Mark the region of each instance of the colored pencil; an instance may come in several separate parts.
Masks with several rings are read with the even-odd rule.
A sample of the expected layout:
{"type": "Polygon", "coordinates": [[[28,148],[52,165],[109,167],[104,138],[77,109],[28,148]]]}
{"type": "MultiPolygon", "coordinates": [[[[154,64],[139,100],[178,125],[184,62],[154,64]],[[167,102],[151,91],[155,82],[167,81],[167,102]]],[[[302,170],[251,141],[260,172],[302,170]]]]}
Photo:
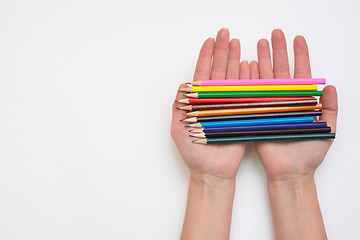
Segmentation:
{"type": "Polygon", "coordinates": [[[179,109],[183,110],[192,111],[204,110],[225,109],[239,108],[256,107],[277,106],[288,106],[309,105],[315,105],[318,103],[316,99],[307,99],[309,100],[305,100],[283,101],[265,102],[243,103],[239,103],[217,104],[195,105],[188,105],[179,107],[179,109]]]}
{"type": "Polygon", "coordinates": [[[278,101],[282,101],[299,100],[312,99],[316,99],[313,97],[294,97],[290,96],[288,97],[250,97],[230,98],[188,98],[177,100],[177,102],[188,104],[203,104],[224,103],[234,103],[253,102],[257,102],[278,101]]]}
{"type": "Polygon", "coordinates": [[[323,95],[323,91],[254,91],[250,92],[246,91],[247,92],[200,92],[194,93],[184,94],[184,96],[194,98],[220,98],[239,97],[271,97],[292,96],[321,96],[323,95]]]}
{"type": "Polygon", "coordinates": [[[273,107],[269,107],[247,108],[225,109],[210,110],[206,110],[190,112],[186,114],[187,116],[192,117],[197,116],[195,117],[211,116],[228,115],[245,114],[258,113],[279,112],[301,111],[310,110],[322,109],[322,104],[320,103],[315,105],[301,106],[293,106],[273,107]]]}
{"type": "Polygon", "coordinates": [[[301,85],[306,84],[325,84],[326,82],[325,78],[306,78],[304,79],[237,79],[215,80],[205,80],[195,81],[191,82],[191,85],[196,86],[219,86],[240,85],[292,85],[297,84],[301,85]]]}
{"type": "Polygon", "coordinates": [[[324,127],[320,128],[313,128],[287,129],[265,130],[243,131],[223,132],[203,133],[205,132],[189,135],[192,137],[205,138],[226,137],[245,136],[266,135],[273,135],[290,134],[311,133],[322,133],[331,132],[331,128],[329,127],[324,127]]]}
{"type": "Polygon", "coordinates": [[[299,123],[309,123],[314,121],[314,118],[310,116],[311,117],[298,117],[280,118],[276,118],[256,119],[242,120],[222,121],[200,122],[194,124],[186,125],[186,127],[204,128],[211,127],[220,127],[241,126],[262,125],[278,124],[299,123]]]}
{"type": "Polygon", "coordinates": [[[179,91],[192,92],[211,92],[244,91],[314,91],[318,89],[318,85],[249,85],[247,86],[195,86],[184,88],[179,89],[179,91]]]}
{"type": "Polygon", "coordinates": [[[280,117],[294,117],[315,116],[321,116],[323,111],[319,110],[317,111],[306,111],[286,112],[264,113],[253,114],[231,115],[214,116],[204,117],[197,117],[187,118],[180,121],[191,123],[201,122],[212,121],[236,120],[255,119],[267,118],[280,117]]]}
{"type": "Polygon", "coordinates": [[[207,132],[205,133],[212,132],[217,132],[238,131],[242,131],[259,130],[280,129],[284,129],[305,128],[326,127],[327,127],[327,122],[313,122],[309,123],[299,123],[279,124],[262,125],[244,126],[240,126],[220,127],[211,127],[199,128],[191,130],[188,132],[196,133],[207,132]]]}
{"type": "Polygon", "coordinates": [[[307,134],[297,134],[275,135],[253,136],[230,137],[216,138],[209,138],[201,139],[193,141],[194,143],[207,144],[233,143],[238,142],[249,142],[270,141],[276,141],[297,140],[302,140],[323,139],[334,139],[335,137],[335,133],[309,133],[307,134]]]}

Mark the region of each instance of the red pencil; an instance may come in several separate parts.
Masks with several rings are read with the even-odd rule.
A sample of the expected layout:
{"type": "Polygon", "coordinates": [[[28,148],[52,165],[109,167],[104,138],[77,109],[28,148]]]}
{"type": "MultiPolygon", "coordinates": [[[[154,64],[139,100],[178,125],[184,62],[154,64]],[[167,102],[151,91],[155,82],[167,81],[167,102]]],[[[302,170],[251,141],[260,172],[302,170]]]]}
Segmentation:
{"type": "Polygon", "coordinates": [[[200,104],[219,103],[237,103],[254,102],[258,102],[279,101],[300,100],[310,99],[314,99],[314,97],[241,97],[237,98],[191,98],[181,99],[177,101],[181,103],[192,104],[200,104]]]}

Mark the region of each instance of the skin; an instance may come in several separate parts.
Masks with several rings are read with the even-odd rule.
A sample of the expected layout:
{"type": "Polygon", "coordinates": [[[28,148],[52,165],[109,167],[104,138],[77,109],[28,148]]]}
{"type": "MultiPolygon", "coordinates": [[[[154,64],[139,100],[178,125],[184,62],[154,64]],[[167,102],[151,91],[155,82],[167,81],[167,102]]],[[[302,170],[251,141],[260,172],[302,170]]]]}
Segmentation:
{"type": "MultiPolygon", "coordinates": [[[[184,128],[185,123],[179,121],[185,118],[183,111],[176,108],[184,105],[174,102],[173,107],[173,113],[171,133],[174,141],[183,159],[190,171],[190,180],[187,207],[181,239],[229,239],[233,201],[235,188],[235,178],[245,151],[245,144],[205,145],[193,144],[189,135],[190,128],[184,128]]],[[[216,40],[210,38],[205,41],[200,51],[193,80],[216,79],[229,79],[250,78],[249,64],[245,62],[240,63],[240,42],[236,39],[229,40],[229,33],[228,29],[221,29],[217,35],[216,40]]],[[[183,98],[182,92],[178,92],[176,96],[176,100],[183,98]]]]}
{"type": "MultiPolygon", "coordinates": [[[[176,108],[184,105],[174,102],[171,132],[174,141],[183,159],[190,171],[190,179],[187,206],[181,239],[229,239],[233,201],[235,188],[235,178],[245,151],[245,145],[240,143],[217,145],[204,145],[191,143],[188,130],[180,120],[184,118],[185,111],[176,108]]],[[[316,169],[322,162],[333,140],[310,140],[308,141],[290,141],[257,143],[256,148],[267,175],[268,190],[275,231],[277,239],[326,239],[326,235],[317,198],[315,185],[313,177],[316,169]]],[[[273,68],[271,62],[269,43],[264,38],[258,42],[258,62],[253,61],[249,64],[246,60],[240,63],[240,42],[236,39],[229,40],[229,31],[225,29],[220,29],[215,40],[210,38],[205,41],[201,49],[195,71],[194,80],[223,79],[290,78],[285,38],[281,30],[274,30],[272,34],[273,60],[273,68]]],[[[311,78],[310,62],[307,45],[303,37],[299,36],[294,39],[295,71],[295,78],[311,78]]],[[[337,102],[336,91],[333,86],[329,86],[324,89],[324,95],[321,99],[323,106],[323,115],[319,120],[326,121],[334,133],[336,130],[337,102]]],[[[183,98],[179,91],[176,96],[176,100],[183,98]]]]}
{"type": "MultiPolygon", "coordinates": [[[[257,152],[266,171],[268,187],[268,192],[272,213],[275,231],[277,239],[327,239],[324,225],[318,201],[314,179],[314,175],[317,168],[324,160],[325,156],[334,140],[308,140],[304,141],[260,142],[255,144],[257,152]]],[[[290,78],[285,36],[281,30],[277,29],[272,32],[273,68],[271,62],[270,47],[268,41],[264,39],[260,40],[257,45],[258,57],[258,64],[255,63],[251,73],[253,78],[290,78]]],[[[295,58],[294,75],[295,78],[312,78],[311,71],[308,47],[303,36],[297,36],[294,40],[294,54],[295,58]]],[[[336,121],[338,109],[337,100],[337,94],[334,86],[328,86],[323,89],[324,93],[320,100],[323,105],[323,114],[319,120],[327,122],[334,134],[336,131],[336,121]]]]}

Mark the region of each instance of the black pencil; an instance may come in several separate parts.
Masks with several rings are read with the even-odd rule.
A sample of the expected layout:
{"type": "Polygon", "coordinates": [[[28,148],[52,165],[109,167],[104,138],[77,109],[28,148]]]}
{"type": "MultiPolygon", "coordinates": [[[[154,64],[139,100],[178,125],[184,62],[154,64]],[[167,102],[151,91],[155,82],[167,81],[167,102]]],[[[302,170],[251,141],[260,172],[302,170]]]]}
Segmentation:
{"type": "Polygon", "coordinates": [[[262,130],[244,131],[222,132],[210,132],[204,133],[206,132],[189,135],[193,137],[206,138],[229,137],[244,136],[268,135],[294,134],[313,133],[327,133],[331,132],[331,128],[329,127],[321,127],[319,128],[314,128],[292,129],[282,129],[262,130]]]}
{"type": "Polygon", "coordinates": [[[302,100],[282,101],[260,102],[235,103],[219,104],[212,104],[192,105],[188,105],[179,107],[179,109],[183,110],[194,111],[202,110],[219,109],[224,109],[254,107],[259,107],[280,106],[288,106],[309,105],[316,105],[317,103],[317,99],[305,99],[307,100],[302,100]]]}
{"type": "Polygon", "coordinates": [[[235,120],[252,119],[270,118],[275,117],[290,117],[321,116],[322,114],[322,110],[318,110],[320,111],[308,111],[290,112],[286,112],[264,113],[248,114],[238,115],[225,115],[217,116],[201,117],[197,117],[187,118],[180,121],[182,121],[191,123],[211,121],[235,120]]]}
{"type": "Polygon", "coordinates": [[[334,139],[335,137],[335,133],[307,133],[305,134],[293,134],[273,135],[251,136],[228,137],[218,138],[207,138],[195,140],[194,139],[193,143],[206,144],[219,144],[224,143],[245,142],[249,142],[270,141],[276,141],[297,140],[303,140],[324,139],[334,139]]]}

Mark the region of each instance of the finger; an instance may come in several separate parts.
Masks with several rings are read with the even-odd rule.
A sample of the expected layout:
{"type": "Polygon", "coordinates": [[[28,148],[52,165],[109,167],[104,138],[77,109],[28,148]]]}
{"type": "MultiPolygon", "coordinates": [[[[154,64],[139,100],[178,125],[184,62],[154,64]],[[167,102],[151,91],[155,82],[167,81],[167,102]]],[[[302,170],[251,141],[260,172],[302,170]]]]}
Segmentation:
{"type": "Polygon", "coordinates": [[[229,37],[229,30],[227,29],[222,29],[218,32],[216,40],[214,53],[213,58],[213,62],[211,75],[211,79],[225,79],[226,75],[227,65],[228,59],[229,37]]]}
{"type": "Polygon", "coordinates": [[[279,29],[275,29],[272,33],[271,40],[272,38],[273,59],[273,69],[274,77],[277,78],[290,78],[289,66],[287,50],[286,44],[286,40],[283,32],[279,29]]]}
{"type": "Polygon", "coordinates": [[[198,60],[196,66],[195,70],[194,77],[193,76],[194,81],[201,80],[206,80],[210,79],[211,73],[211,62],[215,47],[215,40],[212,38],[208,38],[204,43],[200,51],[198,60]]]}
{"type": "Polygon", "coordinates": [[[270,50],[268,41],[266,39],[262,39],[258,41],[257,47],[257,51],[259,68],[259,75],[261,79],[267,78],[271,79],[274,78],[273,72],[270,55],[270,50]]]}
{"type": "Polygon", "coordinates": [[[239,73],[240,53],[240,41],[237,39],[232,39],[229,44],[229,48],[228,59],[226,75],[226,79],[239,79],[239,73]]]}
{"type": "Polygon", "coordinates": [[[240,68],[240,79],[250,79],[250,67],[248,61],[242,61],[239,68],[240,68]]]}
{"type": "Polygon", "coordinates": [[[294,51],[295,61],[294,74],[294,78],[311,78],[311,71],[309,53],[307,44],[305,38],[302,36],[296,36],[294,40],[294,51]]]}
{"type": "Polygon", "coordinates": [[[253,79],[259,79],[259,65],[257,61],[251,61],[250,64],[250,78],[253,79]]]}
{"type": "Polygon", "coordinates": [[[320,101],[322,104],[322,111],[323,111],[322,115],[319,119],[328,123],[328,126],[330,126],[333,133],[337,132],[336,131],[336,125],[338,109],[337,96],[337,92],[335,87],[331,85],[329,85],[323,89],[323,96],[320,97],[320,101]]]}

